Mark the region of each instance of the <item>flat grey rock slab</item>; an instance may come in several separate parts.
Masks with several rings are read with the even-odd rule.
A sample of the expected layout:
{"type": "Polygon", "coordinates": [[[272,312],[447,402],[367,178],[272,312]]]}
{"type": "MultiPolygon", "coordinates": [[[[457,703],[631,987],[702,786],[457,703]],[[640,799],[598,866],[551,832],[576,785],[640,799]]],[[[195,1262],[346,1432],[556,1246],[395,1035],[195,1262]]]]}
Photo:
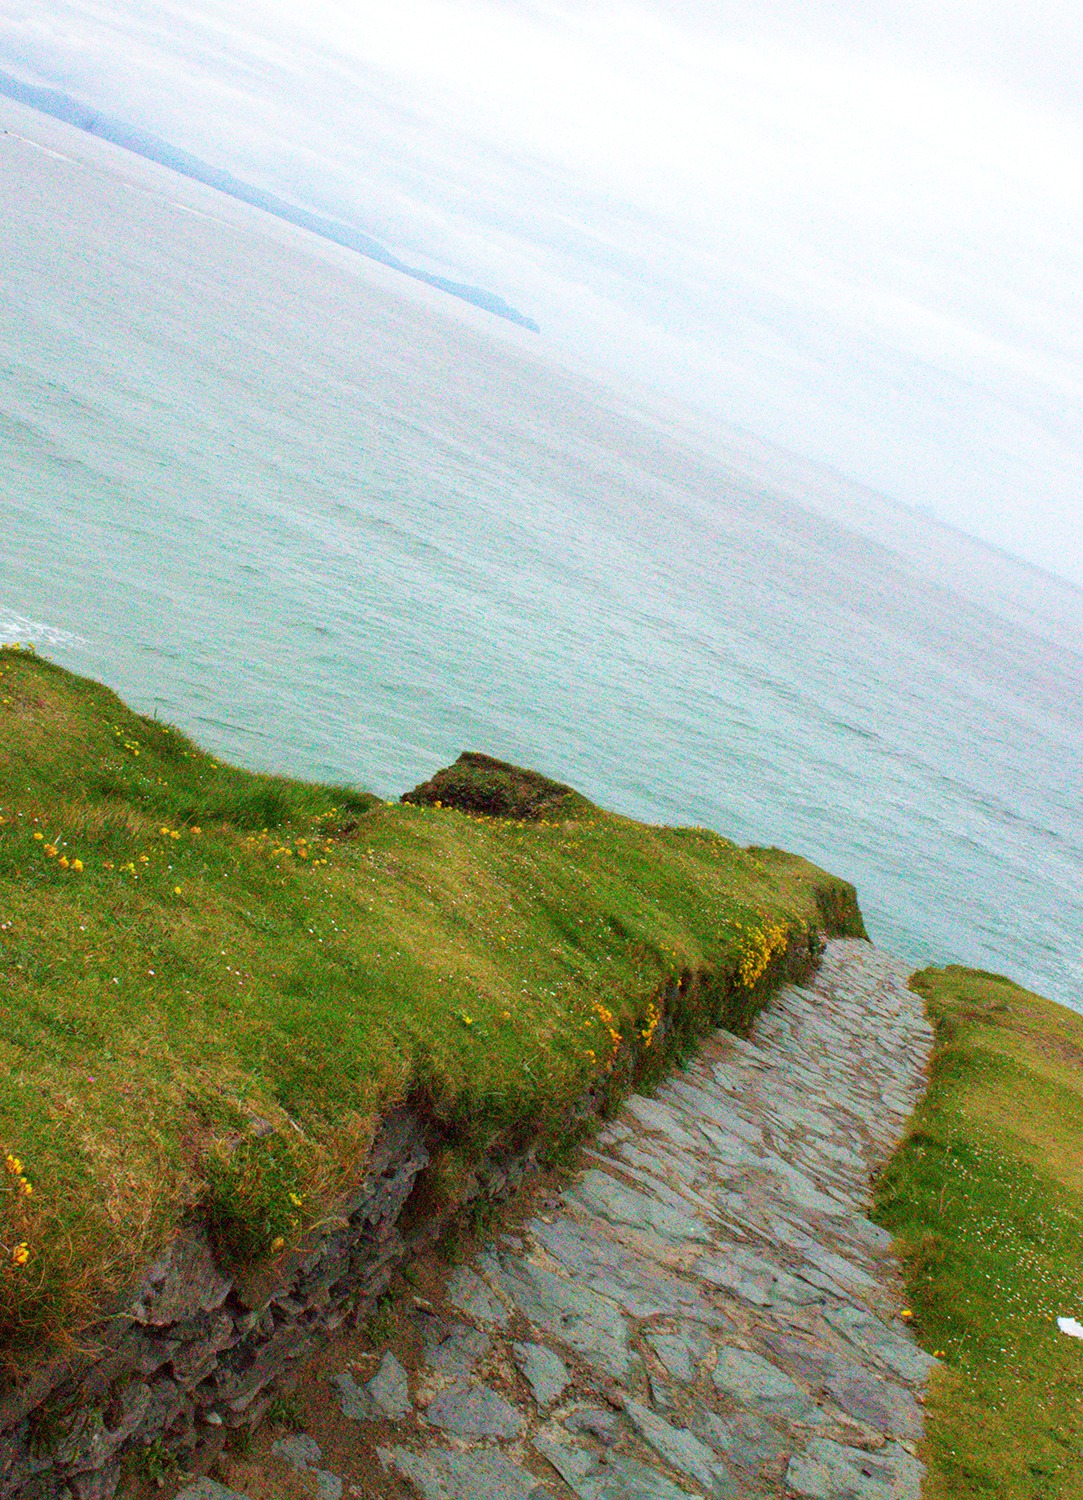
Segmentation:
{"type": "Polygon", "coordinates": [[[710,1237],[707,1227],[696,1217],[629,1186],[607,1172],[594,1169],[585,1172],[577,1185],[567,1196],[614,1224],[650,1229],[675,1241],[709,1242],[710,1237]]]}
{"type": "Polygon", "coordinates": [[[825,1319],[856,1346],[880,1360],[904,1379],[917,1383],[925,1379],[936,1361],[907,1336],[892,1329],[871,1313],[851,1306],[825,1310],[825,1319]]]}
{"type": "Polygon", "coordinates": [[[496,1450],[487,1448],[464,1452],[432,1447],[420,1453],[399,1446],[378,1449],[378,1456],[385,1469],[392,1469],[411,1484],[422,1500],[533,1500],[543,1500],[547,1492],[536,1477],[496,1450]]]}
{"type": "Polygon", "coordinates": [[[382,1358],[376,1374],[366,1384],[365,1388],[378,1414],[389,1420],[399,1420],[412,1410],[412,1403],[410,1399],[407,1372],[393,1353],[387,1351],[382,1358]]]}
{"type": "Polygon", "coordinates": [[[680,1384],[689,1385],[696,1379],[700,1364],[712,1350],[711,1342],[701,1332],[693,1328],[676,1334],[654,1333],[647,1335],[647,1341],[670,1377],[680,1384]]]}
{"type": "Polygon", "coordinates": [[[647,1406],[629,1397],[624,1401],[624,1410],[641,1435],[662,1457],[669,1466],[686,1475],[701,1486],[706,1494],[721,1500],[728,1500],[737,1493],[730,1475],[713,1450],[687,1429],[675,1427],[647,1406]]]}
{"type": "Polygon", "coordinates": [[[301,1433],[284,1438],[273,1443],[272,1452],[286,1462],[298,1472],[308,1475],[315,1486],[315,1500],[341,1500],[344,1487],[342,1479],[337,1475],[320,1467],[323,1457],[322,1450],[310,1435],[301,1433]]]}
{"type": "Polygon", "coordinates": [[[660,1100],[647,1098],[641,1095],[632,1095],[625,1102],[624,1107],[650,1131],[661,1133],[678,1146],[695,1149],[698,1144],[694,1135],[683,1123],[678,1113],[660,1100]]]}
{"type": "Polygon", "coordinates": [[[448,1375],[468,1376],[477,1364],[492,1348],[491,1340],[484,1332],[464,1323],[429,1318],[423,1330],[423,1340],[426,1364],[448,1375]]]}
{"type": "Polygon", "coordinates": [[[516,1342],[513,1346],[513,1356],[516,1364],[531,1388],[535,1401],[543,1408],[559,1397],[571,1381],[566,1366],[554,1352],[542,1345],[516,1342]]]}
{"type": "Polygon", "coordinates": [[[346,1371],[332,1375],[332,1383],[335,1387],[340,1410],[346,1418],[356,1421],[368,1421],[376,1419],[372,1402],[364,1388],[359,1386],[350,1372],[346,1371]]]}
{"type": "Polygon", "coordinates": [[[762,1413],[785,1416],[798,1421],[807,1421],[814,1408],[812,1399],[792,1378],[770,1361],[755,1352],[731,1346],[723,1346],[719,1351],[718,1360],[711,1377],[718,1390],[742,1405],[762,1413]]]}
{"type": "Polygon", "coordinates": [[[701,1430],[705,1438],[716,1451],[723,1455],[728,1463],[757,1477],[777,1467],[788,1446],[778,1430],[767,1421],[751,1412],[741,1412],[725,1416],[708,1411],[704,1416],[701,1430]]]}
{"type": "Polygon", "coordinates": [[[874,1454],[847,1447],[822,1438],[812,1443],[807,1451],[794,1457],[786,1470],[786,1484],[792,1492],[803,1500],[920,1500],[924,1467],[903,1448],[892,1443],[874,1454]]]}
{"type": "Polygon", "coordinates": [[[601,1442],[608,1445],[616,1441],[621,1429],[621,1420],[612,1409],[589,1407],[579,1407],[567,1417],[564,1424],[569,1431],[586,1433],[595,1437],[601,1442]]]}
{"type": "Polygon", "coordinates": [[[823,1289],[755,1251],[741,1247],[728,1247],[724,1255],[705,1255],[695,1265],[696,1274],[711,1284],[729,1289],[737,1296],[755,1306],[766,1307],[782,1301],[798,1306],[825,1301],[823,1289]]]}
{"type": "Polygon", "coordinates": [[[204,1476],[179,1492],[175,1500],[249,1500],[245,1495],[230,1489],[204,1476]]]}
{"type": "Polygon", "coordinates": [[[630,1457],[617,1452],[599,1455],[574,1443],[564,1444],[540,1433],[534,1440],[534,1447],[549,1461],[580,1500],[688,1500],[692,1497],[703,1500],[703,1492],[698,1489],[681,1487],[656,1470],[630,1457]]]}
{"type": "Polygon", "coordinates": [[[596,1220],[584,1225],[566,1218],[549,1223],[534,1219],[529,1226],[533,1239],[590,1290],[614,1300],[622,1311],[634,1318],[677,1316],[722,1329],[732,1327],[732,1321],[706,1297],[700,1284],[690,1276],[675,1274],[643,1254],[636,1254],[595,1227],[596,1220]]]}
{"type": "Polygon", "coordinates": [[[446,1294],[448,1303],[463,1313],[480,1321],[503,1325],[508,1320],[508,1311],[477,1273],[471,1267],[463,1265],[455,1268],[449,1280],[446,1294]]]}
{"type": "Polygon", "coordinates": [[[299,1433],[278,1440],[273,1444],[272,1452],[296,1469],[303,1470],[320,1467],[324,1454],[318,1443],[309,1434],[299,1433]]]}
{"type": "Polygon", "coordinates": [[[457,1384],[438,1394],[425,1410],[425,1418],[428,1423],[455,1436],[510,1439],[520,1436],[526,1425],[526,1419],[494,1390],[482,1384],[457,1384]]]}
{"type": "Polygon", "coordinates": [[[616,1303],[577,1280],[565,1279],[524,1259],[506,1263],[499,1272],[501,1288],[529,1322],[560,1339],[601,1370],[619,1378],[627,1375],[637,1361],[629,1346],[629,1326],[616,1303]]]}
{"type": "Polygon", "coordinates": [[[414,1410],[409,1395],[407,1372],[394,1354],[388,1351],[383,1357],[375,1375],[363,1385],[358,1385],[350,1372],[342,1372],[331,1377],[337,1389],[340,1408],[346,1417],[355,1421],[400,1420],[414,1410]]]}

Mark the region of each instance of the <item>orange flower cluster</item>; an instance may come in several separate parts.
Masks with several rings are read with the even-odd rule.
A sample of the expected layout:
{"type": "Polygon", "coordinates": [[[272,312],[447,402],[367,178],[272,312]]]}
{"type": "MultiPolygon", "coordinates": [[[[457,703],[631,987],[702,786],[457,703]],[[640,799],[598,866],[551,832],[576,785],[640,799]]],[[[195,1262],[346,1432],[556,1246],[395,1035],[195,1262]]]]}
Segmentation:
{"type": "MultiPolygon", "coordinates": [[[[34,1193],[32,1185],[23,1173],[23,1165],[20,1159],[9,1152],[5,1158],[5,1166],[8,1173],[15,1181],[5,1190],[13,1191],[21,1197],[28,1198],[34,1193]]],[[[12,1265],[18,1267],[25,1266],[31,1257],[28,1244],[24,1241],[9,1247],[0,1241],[0,1252],[7,1256],[12,1265]]]]}

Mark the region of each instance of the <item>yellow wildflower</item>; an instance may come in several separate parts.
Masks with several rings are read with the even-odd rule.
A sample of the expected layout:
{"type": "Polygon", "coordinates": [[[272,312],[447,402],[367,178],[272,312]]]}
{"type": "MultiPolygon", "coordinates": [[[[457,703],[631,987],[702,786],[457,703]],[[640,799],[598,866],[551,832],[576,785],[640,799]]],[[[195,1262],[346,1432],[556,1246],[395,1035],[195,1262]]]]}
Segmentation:
{"type": "Polygon", "coordinates": [[[182,893],[181,887],[176,886],[173,888],[173,892],[176,896],[180,896],[182,893]]]}
{"type": "Polygon", "coordinates": [[[20,1159],[10,1153],[6,1155],[5,1164],[8,1171],[12,1174],[17,1176],[22,1173],[22,1163],[20,1159]]]}
{"type": "Polygon", "coordinates": [[[43,841],[44,837],[43,833],[39,831],[34,831],[33,836],[34,840],[43,841]]]}
{"type": "Polygon", "coordinates": [[[11,1253],[11,1258],[13,1263],[18,1266],[22,1266],[26,1265],[30,1257],[29,1246],[24,1242],[15,1246],[11,1253]]]}
{"type": "Polygon", "coordinates": [[[71,861],[71,868],[77,872],[82,872],[84,868],[83,862],[78,857],[71,861]]]}
{"type": "Polygon", "coordinates": [[[61,855],[58,862],[60,867],[65,869],[69,868],[69,860],[65,855],[61,855]]]}
{"type": "Polygon", "coordinates": [[[281,1236],[277,1236],[272,1240],[270,1248],[272,1252],[278,1252],[285,1246],[285,1239],[281,1236]]]}
{"type": "Polygon", "coordinates": [[[44,847],[44,851],[48,857],[53,858],[57,857],[59,853],[58,847],[53,844],[46,844],[44,847]]]}

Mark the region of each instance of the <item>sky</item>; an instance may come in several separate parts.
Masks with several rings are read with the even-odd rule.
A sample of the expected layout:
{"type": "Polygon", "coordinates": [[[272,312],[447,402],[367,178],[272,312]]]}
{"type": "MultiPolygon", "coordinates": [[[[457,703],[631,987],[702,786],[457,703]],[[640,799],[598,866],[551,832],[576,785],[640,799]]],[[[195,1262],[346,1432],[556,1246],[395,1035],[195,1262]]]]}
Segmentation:
{"type": "Polygon", "coordinates": [[[748,0],[578,0],[401,0],[378,7],[319,0],[0,0],[0,69],[71,94],[255,184],[374,235],[414,265],[494,290],[539,323],[550,347],[754,432],[1083,586],[1083,7],[1043,0],[833,0],[748,0]]]}

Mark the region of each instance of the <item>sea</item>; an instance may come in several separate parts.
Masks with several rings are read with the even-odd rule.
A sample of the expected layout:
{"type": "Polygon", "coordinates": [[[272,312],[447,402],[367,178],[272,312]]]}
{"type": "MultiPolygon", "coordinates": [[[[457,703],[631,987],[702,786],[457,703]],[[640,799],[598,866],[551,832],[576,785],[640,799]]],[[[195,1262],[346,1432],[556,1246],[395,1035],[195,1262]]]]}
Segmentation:
{"type": "Polygon", "coordinates": [[[1083,1011],[1083,592],[797,457],[575,364],[537,336],[9,100],[0,106],[0,634],[109,684],[137,709],[175,723],[213,752],[247,766],[400,794],[467,749],[486,751],[569,782],[599,804],[647,821],[710,826],[738,842],[792,848],[856,884],[872,939],[913,964],[961,962],[997,971],[1083,1011]]]}

